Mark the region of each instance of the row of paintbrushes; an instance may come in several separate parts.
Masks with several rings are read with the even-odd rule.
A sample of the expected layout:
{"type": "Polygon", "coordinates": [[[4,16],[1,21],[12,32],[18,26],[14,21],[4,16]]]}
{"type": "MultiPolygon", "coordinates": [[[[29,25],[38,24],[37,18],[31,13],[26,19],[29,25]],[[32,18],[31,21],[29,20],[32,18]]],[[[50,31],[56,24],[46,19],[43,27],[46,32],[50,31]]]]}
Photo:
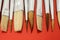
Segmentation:
{"type": "MultiPolygon", "coordinates": [[[[23,22],[23,14],[25,13],[26,18],[25,16],[26,20],[26,26],[28,23],[28,19],[29,21],[31,26],[31,30],[33,28],[33,24],[34,16],[34,7],[35,3],[34,5],[35,1],[35,0],[0,0],[0,12],[1,16],[0,14],[1,18],[1,30],[6,32],[7,30],[8,20],[10,17],[10,21],[9,21],[12,25],[12,21],[13,17],[12,19],[14,13],[14,30],[17,31],[21,31],[23,22]]],[[[53,7],[54,3],[53,5],[53,0],[44,0],[45,7],[46,15],[46,19],[47,28],[48,30],[49,20],[50,11],[51,11],[52,19],[52,28],[54,31],[54,5],[53,7]]],[[[37,23],[37,27],[39,31],[42,31],[42,0],[36,0],[36,4],[37,4],[36,7],[37,5],[36,9],[36,13],[37,23]]],[[[59,25],[60,23],[60,17],[59,19],[60,15],[59,17],[60,13],[60,0],[56,0],[57,4],[58,17],[59,25]]]]}

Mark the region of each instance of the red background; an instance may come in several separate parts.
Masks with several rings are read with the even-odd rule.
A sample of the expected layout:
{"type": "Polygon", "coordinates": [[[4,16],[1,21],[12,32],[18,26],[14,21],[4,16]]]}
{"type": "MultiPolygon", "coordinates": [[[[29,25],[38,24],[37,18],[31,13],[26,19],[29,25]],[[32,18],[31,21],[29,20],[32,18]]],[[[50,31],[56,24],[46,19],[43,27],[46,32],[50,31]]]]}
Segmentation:
{"type": "MultiPolygon", "coordinates": [[[[8,29],[7,33],[3,32],[0,30],[0,40],[60,40],[60,32],[59,28],[56,14],[57,14],[56,10],[56,6],[55,3],[56,5],[56,0],[54,0],[54,9],[55,13],[54,11],[55,15],[54,18],[55,16],[55,23],[54,27],[55,27],[53,32],[52,33],[51,27],[51,23],[50,21],[49,31],[47,32],[46,28],[46,24],[45,20],[46,22],[45,15],[44,4],[42,5],[43,7],[43,26],[42,24],[43,28],[42,32],[37,31],[37,30],[36,26],[37,28],[36,21],[36,7],[35,7],[34,20],[34,28],[32,32],[31,33],[29,22],[28,25],[28,31],[26,31],[26,27],[25,18],[24,19],[23,28],[21,32],[14,32],[14,28],[13,27],[14,25],[12,23],[12,33],[10,30],[10,25],[8,25],[8,29]]],[[[36,2],[36,1],[35,0],[35,2],[36,2]]],[[[36,5],[35,4],[35,6],[36,6],[36,5]]]]}

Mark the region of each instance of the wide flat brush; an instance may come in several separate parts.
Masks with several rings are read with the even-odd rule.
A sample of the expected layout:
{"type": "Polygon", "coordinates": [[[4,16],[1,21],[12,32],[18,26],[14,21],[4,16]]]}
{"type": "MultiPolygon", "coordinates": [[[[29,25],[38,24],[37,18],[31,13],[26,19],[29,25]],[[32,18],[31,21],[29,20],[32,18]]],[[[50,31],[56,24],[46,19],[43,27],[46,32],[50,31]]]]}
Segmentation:
{"type": "Polygon", "coordinates": [[[8,24],[9,12],[9,0],[4,0],[4,2],[2,12],[1,24],[1,30],[5,32],[7,31],[8,24]]]}
{"type": "Polygon", "coordinates": [[[14,12],[14,31],[21,31],[22,30],[23,20],[23,15],[24,10],[23,6],[24,8],[23,4],[23,0],[15,0],[14,12]]]}

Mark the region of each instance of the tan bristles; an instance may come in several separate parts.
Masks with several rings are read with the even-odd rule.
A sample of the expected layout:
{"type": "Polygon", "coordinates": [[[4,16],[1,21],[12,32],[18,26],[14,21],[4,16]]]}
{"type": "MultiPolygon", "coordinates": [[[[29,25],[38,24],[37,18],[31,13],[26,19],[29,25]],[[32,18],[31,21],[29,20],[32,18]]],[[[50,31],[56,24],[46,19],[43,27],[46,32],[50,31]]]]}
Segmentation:
{"type": "Polygon", "coordinates": [[[1,30],[6,32],[7,31],[8,21],[8,16],[4,16],[3,14],[1,21],[1,30]]]}
{"type": "Polygon", "coordinates": [[[41,16],[37,16],[37,26],[38,30],[42,31],[42,17],[41,16]]]}
{"type": "Polygon", "coordinates": [[[17,31],[21,31],[22,29],[23,17],[23,11],[18,11],[14,12],[14,30],[17,31]]]}
{"type": "Polygon", "coordinates": [[[60,26],[60,10],[58,13],[58,20],[60,26]]]}
{"type": "Polygon", "coordinates": [[[29,11],[29,20],[31,28],[33,28],[33,25],[34,21],[33,23],[34,19],[34,12],[33,11],[29,11]]]}

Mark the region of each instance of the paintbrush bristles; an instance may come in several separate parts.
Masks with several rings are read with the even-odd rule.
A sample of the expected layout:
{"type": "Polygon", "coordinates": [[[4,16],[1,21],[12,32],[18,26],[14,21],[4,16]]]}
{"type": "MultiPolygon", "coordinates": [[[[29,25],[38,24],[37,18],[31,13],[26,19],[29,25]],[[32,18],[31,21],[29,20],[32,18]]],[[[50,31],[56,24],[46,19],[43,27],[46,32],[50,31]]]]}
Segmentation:
{"type": "Polygon", "coordinates": [[[11,28],[12,24],[12,20],[9,20],[10,26],[11,28]]]}
{"type": "Polygon", "coordinates": [[[6,32],[7,31],[8,21],[8,16],[2,16],[1,23],[1,30],[6,32]]]}
{"type": "Polygon", "coordinates": [[[18,11],[14,12],[14,30],[17,31],[21,31],[22,27],[23,19],[23,11],[18,11]]]}
{"type": "Polygon", "coordinates": [[[33,21],[34,17],[34,11],[29,11],[29,20],[31,28],[33,28],[33,25],[34,21],[33,23],[34,19],[33,21]]]}
{"type": "Polygon", "coordinates": [[[42,17],[41,16],[37,16],[37,27],[38,25],[37,29],[41,31],[42,31],[42,17]]]}
{"type": "Polygon", "coordinates": [[[59,25],[60,27],[60,11],[58,11],[58,15],[57,13],[58,17],[58,19],[59,25]]]}
{"type": "Polygon", "coordinates": [[[46,16],[46,22],[47,32],[49,28],[49,17],[50,19],[49,15],[51,14],[47,13],[46,16]]]}
{"type": "Polygon", "coordinates": [[[9,20],[10,28],[11,32],[12,30],[12,20],[9,20]]]}
{"type": "Polygon", "coordinates": [[[52,18],[52,32],[54,29],[54,20],[52,18]]]}

